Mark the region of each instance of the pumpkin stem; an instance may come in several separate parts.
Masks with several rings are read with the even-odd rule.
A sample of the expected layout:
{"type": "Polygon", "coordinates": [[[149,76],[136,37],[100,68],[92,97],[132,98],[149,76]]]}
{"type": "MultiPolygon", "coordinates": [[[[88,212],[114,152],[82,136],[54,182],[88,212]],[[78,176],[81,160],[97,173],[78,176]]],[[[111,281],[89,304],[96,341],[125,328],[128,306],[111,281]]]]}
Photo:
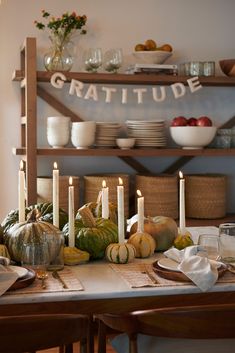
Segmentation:
{"type": "Polygon", "coordinates": [[[27,223],[30,223],[37,222],[37,221],[40,217],[41,214],[39,210],[35,208],[28,214],[27,219],[27,223]]]}
{"type": "Polygon", "coordinates": [[[89,228],[96,227],[96,221],[91,211],[87,206],[84,206],[78,210],[78,212],[80,215],[82,219],[84,226],[89,228]]]}
{"type": "Polygon", "coordinates": [[[102,191],[99,191],[96,203],[95,214],[98,215],[99,215],[100,206],[101,208],[102,206],[102,201],[101,203],[102,195],[102,191]]]}
{"type": "Polygon", "coordinates": [[[97,201],[96,201],[98,205],[101,204],[102,191],[99,191],[97,198],[97,201]]]}

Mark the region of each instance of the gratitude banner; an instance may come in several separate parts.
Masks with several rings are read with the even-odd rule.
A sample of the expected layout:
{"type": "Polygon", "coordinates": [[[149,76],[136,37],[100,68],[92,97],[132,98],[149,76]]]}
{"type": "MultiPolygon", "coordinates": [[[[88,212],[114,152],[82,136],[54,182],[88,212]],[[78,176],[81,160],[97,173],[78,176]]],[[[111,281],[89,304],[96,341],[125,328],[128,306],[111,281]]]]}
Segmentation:
{"type": "MultiPolygon", "coordinates": [[[[97,101],[102,100],[107,103],[111,103],[113,99],[119,98],[122,104],[128,104],[128,98],[132,95],[134,95],[138,104],[143,104],[145,97],[147,97],[150,93],[154,102],[162,102],[166,99],[169,94],[172,94],[175,99],[178,99],[182,97],[186,94],[186,87],[183,83],[179,82],[174,83],[168,86],[169,89],[167,91],[166,86],[158,86],[143,88],[145,87],[133,88],[123,88],[118,85],[119,87],[102,86],[98,89],[97,85],[93,84],[85,84],[78,80],[72,79],[70,84],[68,93],[82,99],[89,100],[97,101]]],[[[62,89],[66,80],[66,76],[60,72],[55,72],[51,77],[50,81],[52,86],[58,89],[62,89]]],[[[187,84],[191,93],[195,93],[197,91],[202,88],[202,86],[199,81],[199,78],[196,76],[188,79],[187,84]]]]}

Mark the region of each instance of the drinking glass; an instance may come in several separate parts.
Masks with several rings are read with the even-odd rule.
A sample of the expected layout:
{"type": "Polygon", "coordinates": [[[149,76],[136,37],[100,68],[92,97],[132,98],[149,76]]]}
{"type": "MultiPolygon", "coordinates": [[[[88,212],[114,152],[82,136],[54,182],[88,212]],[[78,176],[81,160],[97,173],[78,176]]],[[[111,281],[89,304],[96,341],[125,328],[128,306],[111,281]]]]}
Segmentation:
{"type": "Polygon", "coordinates": [[[122,50],[123,49],[118,48],[116,49],[111,49],[106,52],[104,56],[104,63],[103,65],[105,70],[109,72],[116,73],[117,73],[118,69],[121,67],[123,59],[122,50]]]}
{"type": "Polygon", "coordinates": [[[45,280],[48,276],[47,272],[47,268],[49,264],[50,260],[49,254],[49,250],[47,242],[38,242],[36,243],[31,242],[23,244],[21,263],[23,267],[24,266],[30,268],[35,271],[36,275],[38,279],[42,280],[42,289],[46,288],[45,284],[45,280]]]}
{"type": "Polygon", "coordinates": [[[202,246],[205,249],[207,253],[208,258],[214,260],[218,259],[219,255],[219,239],[217,235],[213,234],[200,234],[198,240],[198,245],[202,246]]]}
{"type": "Polygon", "coordinates": [[[58,230],[59,231],[50,231],[44,232],[44,234],[46,241],[48,245],[49,253],[49,258],[50,256],[49,262],[46,268],[50,271],[55,271],[62,270],[64,267],[64,234],[63,232],[58,230]]]}
{"type": "Polygon", "coordinates": [[[219,250],[220,256],[222,261],[226,263],[235,263],[235,223],[224,223],[219,225],[219,250]]]}
{"type": "Polygon", "coordinates": [[[95,73],[102,64],[102,52],[101,48],[89,48],[84,54],[84,62],[85,70],[91,72],[95,73]]]}

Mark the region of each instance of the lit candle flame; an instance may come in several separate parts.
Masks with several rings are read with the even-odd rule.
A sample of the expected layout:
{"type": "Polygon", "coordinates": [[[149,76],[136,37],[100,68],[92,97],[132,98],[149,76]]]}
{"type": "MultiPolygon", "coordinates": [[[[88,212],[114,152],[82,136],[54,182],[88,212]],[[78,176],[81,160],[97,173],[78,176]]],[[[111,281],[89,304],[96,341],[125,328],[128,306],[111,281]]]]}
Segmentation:
{"type": "Polygon", "coordinates": [[[140,190],[137,190],[137,194],[140,198],[142,195],[142,194],[140,190]]]}
{"type": "Polygon", "coordinates": [[[54,162],[53,167],[55,169],[57,169],[58,168],[57,163],[58,162],[54,162]]]}
{"type": "Polygon", "coordinates": [[[24,168],[24,164],[22,159],[20,162],[20,170],[22,171],[24,168]]]}
{"type": "Polygon", "coordinates": [[[72,186],[73,184],[73,179],[70,175],[69,180],[69,185],[72,186]]]}
{"type": "Polygon", "coordinates": [[[180,179],[183,179],[183,174],[180,170],[179,172],[179,175],[180,179]]]}
{"type": "Polygon", "coordinates": [[[123,181],[122,178],[119,177],[119,185],[123,185],[123,181]]]}
{"type": "Polygon", "coordinates": [[[102,182],[102,187],[105,188],[106,186],[106,181],[104,179],[102,182]]]}

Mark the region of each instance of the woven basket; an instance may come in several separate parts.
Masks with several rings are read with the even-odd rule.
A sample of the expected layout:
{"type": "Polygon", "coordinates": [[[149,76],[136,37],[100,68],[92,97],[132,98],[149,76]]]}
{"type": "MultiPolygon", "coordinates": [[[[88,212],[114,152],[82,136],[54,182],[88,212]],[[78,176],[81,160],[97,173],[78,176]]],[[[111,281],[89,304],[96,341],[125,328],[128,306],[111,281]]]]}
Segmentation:
{"type": "MultiPolygon", "coordinates": [[[[52,178],[48,177],[38,177],[37,180],[37,201],[38,203],[43,202],[52,202],[52,194],[53,182],[52,178]]],[[[63,209],[68,212],[68,194],[69,180],[69,176],[59,176],[59,207],[63,209]]],[[[79,207],[79,177],[75,176],[73,176],[74,196],[74,206],[75,214],[78,209],[79,207]]]]}
{"type": "Polygon", "coordinates": [[[226,215],[226,176],[217,174],[203,174],[199,175],[185,175],[185,195],[186,217],[192,218],[205,219],[212,219],[221,218],[226,215]]]}
{"type": "Polygon", "coordinates": [[[177,176],[171,175],[163,175],[136,175],[136,189],[139,189],[144,197],[145,216],[163,216],[170,217],[174,219],[178,219],[178,180],[177,176]]]}
{"type": "Polygon", "coordinates": [[[96,175],[88,175],[84,176],[84,202],[87,203],[92,202],[96,202],[98,195],[102,188],[102,181],[105,180],[106,182],[106,186],[109,187],[109,201],[117,205],[117,187],[119,184],[119,177],[122,178],[124,189],[124,212],[126,217],[129,217],[129,175],[123,174],[105,174],[101,175],[100,174],[96,175]]]}

